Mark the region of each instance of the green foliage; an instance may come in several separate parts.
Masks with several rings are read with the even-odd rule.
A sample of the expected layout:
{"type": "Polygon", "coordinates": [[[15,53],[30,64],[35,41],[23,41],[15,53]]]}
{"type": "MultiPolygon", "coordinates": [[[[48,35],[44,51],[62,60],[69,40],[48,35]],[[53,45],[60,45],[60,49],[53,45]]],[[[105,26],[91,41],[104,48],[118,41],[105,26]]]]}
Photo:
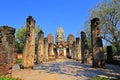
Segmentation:
{"type": "Polygon", "coordinates": [[[104,40],[108,42],[110,44],[114,45],[117,49],[118,52],[120,48],[120,9],[119,4],[120,6],[120,0],[103,0],[90,10],[90,14],[88,20],[87,19],[85,23],[86,31],[89,38],[90,36],[90,19],[92,19],[96,17],[98,17],[100,20],[101,34],[104,40]]]}
{"type": "Polygon", "coordinates": [[[22,59],[18,59],[17,62],[18,63],[22,63],[22,59]]]}
{"type": "Polygon", "coordinates": [[[107,51],[106,52],[106,47],[103,47],[103,52],[106,53],[107,51]]]}
{"type": "Polygon", "coordinates": [[[91,80],[111,80],[109,78],[105,78],[98,76],[98,77],[90,79],[91,80]]]}
{"type": "Polygon", "coordinates": [[[26,31],[26,27],[22,27],[18,29],[16,33],[15,40],[16,38],[16,46],[18,50],[17,49],[17,53],[22,53],[24,46],[25,37],[26,31]]]}
{"type": "Polygon", "coordinates": [[[16,33],[16,37],[15,35],[16,38],[16,41],[19,43],[24,43],[25,39],[26,29],[26,27],[22,27],[18,29],[16,33]]]}
{"type": "Polygon", "coordinates": [[[112,47],[113,55],[116,55],[117,51],[117,49],[113,44],[112,47]]]}
{"type": "MultiPolygon", "coordinates": [[[[18,49],[17,52],[18,53],[22,53],[24,48],[25,37],[26,33],[26,28],[27,27],[24,26],[20,27],[17,31],[15,36],[16,42],[16,48],[18,49]]],[[[35,39],[36,41],[34,42],[37,42],[38,37],[38,33],[41,29],[40,26],[36,26],[35,29],[35,39]]],[[[34,43],[36,44],[38,43],[34,43]]]]}
{"type": "Polygon", "coordinates": [[[10,78],[4,77],[0,77],[0,80],[18,80],[15,78],[10,78]]]}

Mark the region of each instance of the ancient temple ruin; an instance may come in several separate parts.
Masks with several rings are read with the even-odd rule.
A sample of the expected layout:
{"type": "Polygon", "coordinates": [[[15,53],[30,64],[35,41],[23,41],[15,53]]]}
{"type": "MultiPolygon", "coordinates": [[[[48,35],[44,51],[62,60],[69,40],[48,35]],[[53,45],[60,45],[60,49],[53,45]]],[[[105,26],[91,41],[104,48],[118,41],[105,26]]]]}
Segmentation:
{"type": "Polygon", "coordinates": [[[24,68],[32,68],[34,64],[35,48],[35,21],[32,16],[29,16],[26,21],[26,26],[27,26],[26,30],[25,43],[23,54],[23,58],[22,65],[24,68]]]}
{"type": "Polygon", "coordinates": [[[93,67],[100,67],[104,68],[105,66],[105,62],[103,48],[102,40],[100,34],[100,25],[99,27],[100,22],[99,18],[93,18],[91,21],[91,39],[92,53],[92,60],[93,64],[92,62],[93,67]]]}
{"type": "Polygon", "coordinates": [[[65,37],[64,31],[62,27],[58,27],[57,31],[56,32],[56,45],[57,55],[59,58],[63,58],[66,57],[66,47],[64,46],[65,40],[64,36],[65,37]]]}
{"type": "Polygon", "coordinates": [[[14,28],[6,26],[2,26],[1,28],[0,26],[0,46],[1,44],[0,49],[0,53],[5,54],[6,60],[7,60],[6,63],[11,64],[12,64],[13,61],[13,57],[12,56],[15,51],[15,35],[14,37],[15,29],[14,28]]]}
{"type": "Polygon", "coordinates": [[[4,26],[0,27],[0,75],[8,74],[8,71],[14,62],[15,61],[13,60],[18,60],[14,58],[16,57],[13,56],[16,50],[15,47],[15,35],[14,37],[15,32],[15,28],[14,28],[7,26],[4,26]]]}

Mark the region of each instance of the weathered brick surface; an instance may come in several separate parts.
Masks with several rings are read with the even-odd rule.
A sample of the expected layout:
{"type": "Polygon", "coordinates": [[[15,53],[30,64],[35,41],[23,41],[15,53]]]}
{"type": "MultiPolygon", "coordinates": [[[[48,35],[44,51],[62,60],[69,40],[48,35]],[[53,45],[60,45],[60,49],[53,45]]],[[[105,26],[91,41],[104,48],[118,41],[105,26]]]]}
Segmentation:
{"type": "Polygon", "coordinates": [[[90,56],[91,56],[88,50],[88,46],[86,38],[86,33],[82,31],[81,34],[81,47],[82,59],[82,63],[89,63],[90,61],[90,56]]]}
{"type": "Polygon", "coordinates": [[[47,39],[48,39],[48,43],[54,43],[54,38],[52,34],[50,34],[52,33],[48,34],[47,39]]]}
{"type": "Polygon", "coordinates": [[[72,45],[75,40],[74,35],[70,34],[69,35],[67,39],[68,47],[67,52],[67,56],[68,58],[72,58],[72,45]]]}
{"type": "Polygon", "coordinates": [[[44,60],[47,61],[48,61],[48,38],[44,38],[44,53],[45,55],[44,60]]]}
{"type": "Polygon", "coordinates": [[[15,29],[14,28],[6,26],[2,26],[1,28],[0,26],[0,75],[3,75],[1,76],[6,75],[11,73],[11,69],[10,71],[12,65],[14,62],[13,63],[14,57],[12,56],[15,51],[15,35],[14,37],[15,29]]]}
{"type": "Polygon", "coordinates": [[[39,38],[38,36],[38,42],[37,55],[37,63],[39,64],[43,63],[45,56],[44,52],[45,54],[44,49],[45,51],[44,46],[44,33],[41,29],[40,32],[38,34],[39,38]]]}
{"type": "Polygon", "coordinates": [[[76,60],[79,61],[81,60],[81,43],[80,38],[77,37],[76,40],[76,48],[75,46],[76,50],[76,60]]]}
{"type": "Polygon", "coordinates": [[[94,67],[105,67],[105,61],[104,57],[103,48],[102,40],[100,34],[100,28],[99,24],[100,22],[99,18],[95,18],[91,20],[91,38],[92,52],[93,66],[94,67]]]}
{"type": "Polygon", "coordinates": [[[53,43],[49,43],[48,51],[49,61],[54,60],[56,59],[54,51],[54,44],[53,43]]]}
{"type": "Polygon", "coordinates": [[[33,16],[29,16],[26,20],[26,26],[27,24],[26,33],[25,40],[26,38],[25,43],[25,44],[23,52],[23,57],[22,64],[24,68],[29,68],[33,67],[34,63],[35,49],[35,20],[31,17],[33,16]]]}

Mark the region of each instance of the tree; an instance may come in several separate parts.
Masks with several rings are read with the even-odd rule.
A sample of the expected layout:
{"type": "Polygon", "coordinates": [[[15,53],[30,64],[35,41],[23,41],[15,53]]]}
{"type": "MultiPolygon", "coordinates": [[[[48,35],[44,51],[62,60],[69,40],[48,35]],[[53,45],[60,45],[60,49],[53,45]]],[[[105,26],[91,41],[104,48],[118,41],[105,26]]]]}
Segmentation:
{"type": "MultiPolygon", "coordinates": [[[[18,50],[17,51],[18,53],[22,53],[24,48],[25,37],[26,33],[26,28],[27,27],[24,26],[20,27],[17,31],[15,36],[16,42],[16,46],[18,50]]],[[[38,33],[41,29],[40,26],[36,26],[36,27],[35,31],[36,29],[35,33],[35,41],[37,42],[38,37],[38,33]]],[[[35,44],[37,44],[36,42],[35,44]]]]}
{"type": "MultiPolygon", "coordinates": [[[[101,25],[100,23],[101,29],[101,34],[104,40],[105,40],[110,44],[114,45],[117,49],[117,52],[120,53],[120,0],[103,0],[103,1],[99,3],[94,7],[90,10],[89,20],[95,17],[98,17],[100,19],[101,25]]],[[[85,25],[87,25],[86,27],[91,27],[89,26],[88,26],[90,23],[91,22],[87,20],[85,23],[85,25]]],[[[88,28],[85,29],[88,30],[89,33],[89,31],[88,28]]]]}

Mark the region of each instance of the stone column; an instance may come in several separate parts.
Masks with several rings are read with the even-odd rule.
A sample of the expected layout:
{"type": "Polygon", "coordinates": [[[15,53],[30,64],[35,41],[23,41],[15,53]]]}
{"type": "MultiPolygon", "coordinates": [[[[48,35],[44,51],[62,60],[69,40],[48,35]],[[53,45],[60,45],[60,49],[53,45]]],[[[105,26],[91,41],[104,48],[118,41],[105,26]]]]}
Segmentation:
{"type": "Polygon", "coordinates": [[[37,63],[39,64],[43,63],[45,55],[44,52],[44,33],[41,29],[40,32],[38,34],[39,38],[38,36],[38,42],[37,55],[37,63]]]}
{"type": "Polygon", "coordinates": [[[90,56],[88,52],[88,47],[86,37],[86,33],[82,31],[81,34],[81,47],[82,59],[82,63],[89,63],[88,59],[90,56]]]}
{"type": "Polygon", "coordinates": [[[81,47],[80,38],[76,38],[76,60],[79,61],[81,60],[81,47]]]}
{"type": "Polygon", "coordinates": [[[22,64],[24,68],[32,68],[34,64],[35,48],[35,20],[31,17],[33,16],[29,16],[26,21],[27,28],[26,29],[25,43],[24,49],[23,52],[23,59],[22,64]]]}
{"type": "Polygon", "coordinates": [[[113,46],[107,46],[107,63],[111,63],[113,60],[113,56],[112,53],[113,55],[112,47],[113,46]]]}
{"type": "Polygon", "coordinates": [[[45,61],[48,61],[48,39],[46,38],[44,38],[44,45],[45,51],[44,49],[45,57],[45,61]]]}
{"type": "Polygon", "coordinates": [[[100,29],[99,22],[100,24],[99,18],[95,18],[91,20],[91,39],[92,53],[92,66],[95,67],[99,67],[104,68],[105,66],[105,62],[103,48],[102,40],[100,34],[100,29]]]}

